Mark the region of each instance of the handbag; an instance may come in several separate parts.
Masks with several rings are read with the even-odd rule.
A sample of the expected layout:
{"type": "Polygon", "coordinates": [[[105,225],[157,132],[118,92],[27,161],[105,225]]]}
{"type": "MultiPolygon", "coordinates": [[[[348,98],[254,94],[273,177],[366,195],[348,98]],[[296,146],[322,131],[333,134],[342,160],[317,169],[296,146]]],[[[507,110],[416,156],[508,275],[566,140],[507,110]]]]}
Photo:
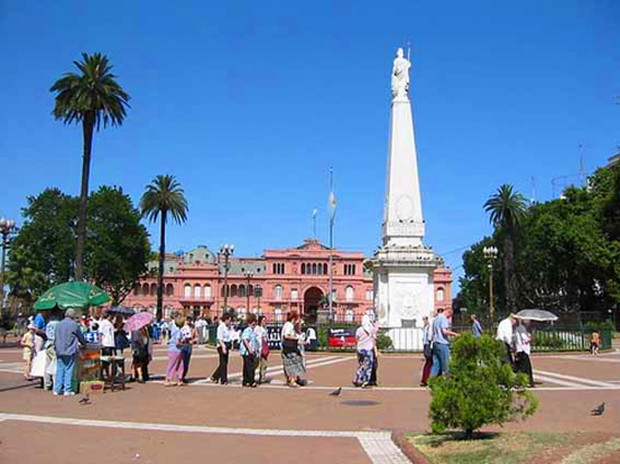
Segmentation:
{"type": "Polygon", "coordinates": [[[260,353],[262,358],[267,359],[268,356],[270,352],[268,341],[265,339],[263,339],[261,343],[261,353],[260,353]]]}
{"type": "Polygon", "coordinates": [[[294,353],[298,351],[298,341],[295,339],[290,339],[284,338],[282,341],[282,351],[285,355],[286,354],[294,353]]]}

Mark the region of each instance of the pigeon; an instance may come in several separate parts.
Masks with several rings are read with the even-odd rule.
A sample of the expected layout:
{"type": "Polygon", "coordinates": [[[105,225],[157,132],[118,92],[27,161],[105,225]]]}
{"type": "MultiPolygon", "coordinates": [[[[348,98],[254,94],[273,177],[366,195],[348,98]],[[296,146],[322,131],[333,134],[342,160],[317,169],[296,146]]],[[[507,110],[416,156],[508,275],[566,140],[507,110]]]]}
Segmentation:
{"type": "Polygon", "coordinates": [[[333,396],[336,397],[340,395],[342,390],[342,387],[338,387],[338,388],[330,393],[329,396],[333,396]]]}
{"type": "Polygon", "coordinates": [[[605,402],[604,402],[592,409],[591,414],[595,416],[600,416],[604,413],[605,409],[605,402]]]}
{"type": "Polygon", "coordinates": [[[86,394],[84,397],[79,400],[79,404],[83,405],[87,405],[90,404],[90,399],[89,394],[86,394]]]}

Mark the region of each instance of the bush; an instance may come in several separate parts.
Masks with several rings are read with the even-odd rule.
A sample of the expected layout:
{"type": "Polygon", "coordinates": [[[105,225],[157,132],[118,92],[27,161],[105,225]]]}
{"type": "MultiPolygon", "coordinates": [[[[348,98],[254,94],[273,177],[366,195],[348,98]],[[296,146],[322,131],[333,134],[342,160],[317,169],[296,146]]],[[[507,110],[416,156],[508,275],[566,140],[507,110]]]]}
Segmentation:
{"type": "Polygon", "coordinates": [[[393,342],[391,338],[386,334],[383,332],[379,332],[377,336],[377,348],[380,350],[387,350],[392,348],[393,346],[393,342]]]}
{"type": "Polygon", "coordinates": [[[429,383],[432,399],[429,410],[429,417],[432,421],[431,426],[433,433],[440,433],[450,429],[461,429],[469,440],[472,436],[473,432],[488,424],[496,424],[501,425],[506,422],[526,418],[532,415],[539,405],[533,394],[525,389],[529,381],[524,374],[515,375],[510,366],[501,361],[504,348],[502,344],[488,336],[475,338],[468,333],[457,338],[453,344],[449,376],[431,379],[429,383]]]}

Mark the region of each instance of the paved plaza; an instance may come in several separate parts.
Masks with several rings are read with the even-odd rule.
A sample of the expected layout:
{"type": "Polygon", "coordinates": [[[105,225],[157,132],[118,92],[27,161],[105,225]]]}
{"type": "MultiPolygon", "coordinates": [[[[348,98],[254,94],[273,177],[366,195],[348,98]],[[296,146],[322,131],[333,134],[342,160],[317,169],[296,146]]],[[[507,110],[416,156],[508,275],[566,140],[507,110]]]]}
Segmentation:
{"type": "MultiPolygon", "coordinates": [[[[158,346],[152,363],[155,381],[143,385],[129,384],[126,390],[94,396],[90,405],[79,405],[79,398],[59,398],[40,390],[36,384],[21,379],[20,349],[0,348],[0,461],[83,463],[89,453],[100,452],[103,442],[111,463],[160,463],[183,459],[211,462],[237,462],[250,459],[254,462],[283,463],[299,458],[306,463],[323,463],[336,457],[339,463],[396,463],[409,462],[390,438],[393,431],[428,431],[427,414],[429,395],[426,389],[417,387],[422,360],[420,355],[385,355],[380,358],[380,387],[363,391],[349,387],[356,363],[351,354],[317,353],[308,356],[309,386],[297,390],[286,387],[277,353],[271,357],[270,384],[254,389],[241,388],[241,362],[236,353],[231,357],[231,386],[212,385],[207,379],[216,365],[216,354],[209,348],[196,348],[191,365],[189,386],[164,388],[160,380],[165,369],[166,350],[158,346]],[[344,387],[340,397],[328,396],[338,386],[344,387]]],[[[539,410],[528,422],[505,425],[508,431],[579,431],[611,433],[620,421],[620,351],[594,357],[584,354],[533,356],[536,378],[542,383],[535,389],[541,405],[539,410]],[[589,409],[604,400],[608,409],[602,417],[590,417],[589,409]]]]}

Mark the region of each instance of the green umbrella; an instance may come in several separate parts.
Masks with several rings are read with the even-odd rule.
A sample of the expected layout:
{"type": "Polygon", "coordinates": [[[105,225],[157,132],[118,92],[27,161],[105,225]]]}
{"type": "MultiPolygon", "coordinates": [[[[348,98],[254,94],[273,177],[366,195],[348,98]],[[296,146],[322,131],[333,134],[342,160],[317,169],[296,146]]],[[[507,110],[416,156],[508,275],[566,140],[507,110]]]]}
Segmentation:
{"type": "Polygon", "coordinates": [[[98,306],[107,303],[110,299],[109,295],[104,291],[98,287],[89,283],[80,281],[74,281],[61,284],[53,287],[45,292],[37,301],[33,307],[38,311],[56,308],[65,309],[72,308],[79,309],[85,309],[90,306],[98,306]]]}

